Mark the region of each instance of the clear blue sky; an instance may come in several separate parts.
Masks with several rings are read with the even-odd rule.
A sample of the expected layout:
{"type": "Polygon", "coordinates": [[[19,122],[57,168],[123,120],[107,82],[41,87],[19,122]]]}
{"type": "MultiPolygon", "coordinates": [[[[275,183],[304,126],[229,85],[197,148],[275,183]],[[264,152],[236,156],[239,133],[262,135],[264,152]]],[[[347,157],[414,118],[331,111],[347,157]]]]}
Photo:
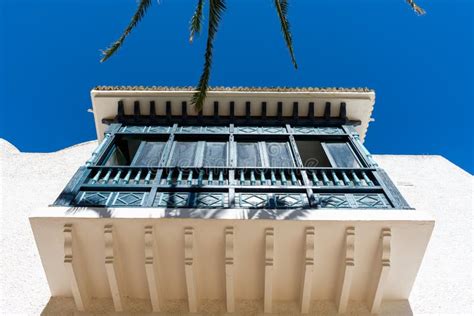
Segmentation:
{"type": "MultiPolygon", "coordinates": [[[[403,0],[290,0],[290,17],[299,69],[293,69],[281,35],[278,19],[271,0],[227,0],[227,8],[215,44],[215,57],[211,79],[211,85],[244,86],[334,86],[341,87],[364,86],[376,89],[377,97],[373,121],[369,129],[366,144],[371,152],[389,154],[439,154],[473,173],[474,34],[474,2],[470,0],[418,0],[419,4],[429,12],[426,16],[417,17],[403,0]]],[[[92,114],[85,112],[90,106],[89,90],[96,85],[196,85],[202,67],[205,36],[196,39],[192,46],[188,41],[188,23],[197,0],[162,0],[160,4],[155,0],[146,17],[131,35],[117,55],[104,64],[99,63],[100,51],[117,38],[128,22],[136,6],[135,0],[1,0],[0,5],[0,92],[1,111],[0,135],[23,151],[54,151],[95,137],[92,114]]]]}

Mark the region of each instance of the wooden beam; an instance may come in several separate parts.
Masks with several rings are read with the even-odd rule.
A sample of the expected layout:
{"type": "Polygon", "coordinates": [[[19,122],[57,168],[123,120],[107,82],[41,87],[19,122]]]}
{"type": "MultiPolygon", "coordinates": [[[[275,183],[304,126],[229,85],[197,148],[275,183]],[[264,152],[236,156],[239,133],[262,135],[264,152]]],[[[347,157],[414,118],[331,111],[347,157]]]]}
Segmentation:
{"type": "Polygon", "coordinates": [[[331,104],[330,102],[326,102],[324,112],[324,119],[326,120],[330,120],[331,114],[331,104]]]}
{"type": "Polygon", "coordinates": [[[381,258],[377,283],[375,290],[369,303],[369,308],[371,313],[375,314],[379,313],[383,296],[383,292],[390,269],[391,263],[391,228],[384,228],[381,233],[380,242],[381,254],[381,258]]]}
{"type": "Polygon", "coordinates": [[[141,114],[140,108],[140,104],[139,101],[134,101],[134,118],[138,120],[141,114]]]}
{"type": "Polygon", "coordinates": [[[184,230],[184,254],[185,276],[187,289],[188,303],[188,307],[190,312],[195,313],[198,311],[198,302],[196,285],[195,264],[195,248],[194,229],[191,227],[186,227],[184,230]]]}
{"type": "Polygon", "coordinates": [[[70,283],[71,289],[76,307],[80,311],[85,311],[89,304],[89,295],[85,281],[85,273],[83,273],[83,267],[80,263],[79,251],[77,245],[77,238],[75,235],[72,224],[65,224],[63,232],[64,234],[64,264],[70,283]]]}
{"type": "Polygon", "coordinates": [[[246,103],[245,113],[246,121],[250,121],[251,113],[251,104],[248,100],[246,103]]]}
{"type": "Polygon", "coordinates": [[[264,120],[266,119],[267,115],[267,104],[266,102],[262,102],[261,105],[261,119],[264,120]]]}
{"type": "Polygon", "coordinates": [[[109,285],[112,297],[115,310],[117,312],[123,311],[123,296],[121,284],[121,277],[117,239],[115,235],[115,231],[113,225],[109,224],[104,226],[105,254],[105,267],[109,285]]]}
{"type": "Polygon", "coordinates": [[[214,112],[213,116],[215,121],[218,121],[219,117],[219,105],[218,101],[214,101],[213,106],[214,104],[214,112]]]}
{"type": "Polygon", "coordinates": [[[309,311],[311,300],[311,295],[313,280],[314,265],[315,257],[315,227],[307,227],[305,231],[305,243],[304,266],[304,270],[302,287],[301,296],[301,313],[308,313],[309,311]]]}
{"type": "Polygon", "coordinates": [[[227,312],[231,313],[235,311],[235,286],[234,282],[235,278],[234,273],[234,258],[235,254],[234,249],[234,227],[225,227],[225,259],[226,293],[226,300],[227,312]]]}
{"type": "Polygon", "coordinates": [[[337,300],[338,313],[344,313],[346,312],[351,290],[353,271],[355,264],[354,258],[355,252],[355,227],[347,227],[345,235],[345,248],[344,269],[344,273],[340,290],[337,300]]]}
{"type": "Polygon", "coordinates": [[[153,118],[157,117],[156,116],[156,112],[155,101],[150,101],[150,116],[153,118]]]}
{"type": "Polygon", "coordinates": [[[161,299],[159,275],[158,270],[158,254],[154,230],[153,226],[145,226],[144,237],[144,242],[145,268],[147,281],[152,308],[153,312],[160,312],[160,299],[161,299]]]}
{"type": "Polygon", "coordinates": [[[168,122],[171,122],[172,115],[171,106],[171,101],[166,101],[166,117],[168,122]]]}
{"type": "Polygon", "coordinates": [[[187,103],[186,101],[182,101],[182,116],[184,122],[187,118],[187,103]]]}
{"type": "Polygon", "coordinates": [[[308,111],[308,119],[313,120],[315,119],[315,111],[314,102],[310,102],[309,104],[308,111]]]}
{"type": "Polygon", "coordinates": [[[232,101],[230,103],[230,112],[229,117],[230,115],[230,120],[233,121],[235,117],[235,103],[236,102],[232,101]]]}
{"type": "Polygon", "coordinates": [[[264,313],[272,313],[272,306],[273,296],[272,298],[273,290],[273,277],[274,255],[274,228],[266,228],[265,231],[265,271],[264,302],[264,313]]]}
{"type": "Polygon", "coordinates": [[[298,117],[298,106],[299,108],[298,102],[294,102],[293,105],[293,110],[292,114],[293,120],[296,120],[298,117]]]}

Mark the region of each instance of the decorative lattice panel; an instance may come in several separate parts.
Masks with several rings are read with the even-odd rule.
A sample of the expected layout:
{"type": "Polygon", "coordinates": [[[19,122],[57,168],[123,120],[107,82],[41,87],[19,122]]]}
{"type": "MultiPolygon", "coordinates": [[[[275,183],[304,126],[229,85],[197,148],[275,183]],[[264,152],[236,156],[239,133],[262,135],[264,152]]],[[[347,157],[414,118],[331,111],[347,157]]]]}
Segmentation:
{"type": "Polygon", "coordinates": [[[228,207],[228,194],[226,193],[197,193],[195,197],[194,207],[199,208],[221,208],[228,207]]]}
{"type": "Polygon", "coordinates": [[[296,134],[318,135],[340,135],[345,134],[343,130],[341,128],[333,127],[293,127],[293,133],[296,134]]]}
{"type": "Polygon", "coordinates": [[[112,206],[142,206],[144,202],[146,194],[147,193],[141,192],[119,192],[116,196],[112,204],[112,206]]]}
{"type": "Polygon", "coordinates": [[[274,198],[276,208],[297,208],[308,207],[309,203],[306,194],[275,194],[273,198],[274,198]]]}
{"type": "Polygon", "coordinates": [[[269,194],[261,193],[263,194],[241,193],[240,194],[236,194],[236,201],[237,207],[246,208],[261,208],[270,207],[269,202],[269,194]]]}
{"type": "Polygon", "coordinates": [[[351,205],[348,200],[347,195],[343,194],[320,194],[320,206],[323,208],[351,208],[351,205]]]}
{"type": "Polygon", "coordinates": [[[353,194],[354,198],[358,208],[390,208],[390,204],[386,198],[383,194],[353,194]]]}
{"type": "Polygon", "coordinates": [[[93,191],[95,192],[80,192],[76,198],[76,205],[81,206],[105,206],[108,204],[113,192],[97,192],[93,191]]]}
{"type": "Polygon", "coordinates": [[[180,126],[176,132],[176,133],[187,134],[204,134],[210,133],[215,134],[228,134],[229,132],[229,127],[227,126],[180,126]]]}
{"type": "Polygon", "coordinates": [[[190,193],[172,192],[174,193],[163,192],[157,194],[153,203],[154,208],[155,207],[187,207],[189,203],[189,201],[190,193]]]}

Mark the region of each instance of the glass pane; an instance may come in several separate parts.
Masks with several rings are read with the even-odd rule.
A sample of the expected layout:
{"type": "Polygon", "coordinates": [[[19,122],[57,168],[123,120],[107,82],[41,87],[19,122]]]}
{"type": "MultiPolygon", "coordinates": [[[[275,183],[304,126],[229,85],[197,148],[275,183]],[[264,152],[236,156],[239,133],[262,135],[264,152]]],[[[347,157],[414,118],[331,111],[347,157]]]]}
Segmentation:
{"type": "Polygon", "coordinates": [[[332,157],[332,162],[336,165],[333,167],[355,168],[360,167],[358,162],[352,151],[346,143],[324,143],[329,155],[332,157]]]}
{"type": "Polygon", "coordinates": [[[197,142],[175,142],[174,149],[171,158],[169,162],[169,166],[177,166],[179,167],[194,166],[196,157],[197,142]]]}
{"type": "Polygon", "coordinates": [[[238,167],[258,167],[262,166],[258,143],[237,143],[237,163],[238,167]]]}
{"type": "Polygon", "coordinates": [[[227,165],[227,144],[224,142],[207,142],[205,146],[204,157],[203,165],[206,167],[225,166],[227,165]]]}
{"type": "Polygon", "coordinates": [[[266,145],[269,162],[270,167],[290,167],[294,166],[292,155],[290,151],[287,143],[278,142],[274,142],[268,143],[267,141],[266,145]]]}
{"type": "Polygon", "coordinates": [[[142,143],[137,153],[132,162],[131,166],[155,166],[159,164],[165,144],[164,142],[142,142],[142,143]]]}

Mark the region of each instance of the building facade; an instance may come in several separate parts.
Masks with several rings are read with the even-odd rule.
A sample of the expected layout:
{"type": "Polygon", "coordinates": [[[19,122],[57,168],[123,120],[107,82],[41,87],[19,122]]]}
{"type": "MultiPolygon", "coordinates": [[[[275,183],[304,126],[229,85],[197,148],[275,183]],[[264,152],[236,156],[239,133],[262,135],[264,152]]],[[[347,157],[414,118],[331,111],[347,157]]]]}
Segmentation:
{"type": "Polygon", "coordinates": [[[53,296],[73,296],[78,310],[87,310],[91,298],[112,297],[116,311],[127,310],[127,298],[150,299],[152,311],[169,311],[171,305],[181,302],[189,312],[199,312],[203,304],[225,305],[225,312],[238,312],[250,304],[266,313],[275,312],[275,306],[288,306],[306,314],[317,301],[334,301],[339,313],[344,313],[350,301],[364,302],[372,313],[379,312],[383,300],[407,300],[435,223],[425,212],[410,207],[385,172],[379,167],[363,144],[375,100],[375,92],[365,89],[307,89],[224,88],[211,90],[203,110],[196,114],[189,101],[193,91],[185,88],[99,87],[92,91],[93,112],[100,144],[49,208],[36,213],[30,220],[53,296]]]}

